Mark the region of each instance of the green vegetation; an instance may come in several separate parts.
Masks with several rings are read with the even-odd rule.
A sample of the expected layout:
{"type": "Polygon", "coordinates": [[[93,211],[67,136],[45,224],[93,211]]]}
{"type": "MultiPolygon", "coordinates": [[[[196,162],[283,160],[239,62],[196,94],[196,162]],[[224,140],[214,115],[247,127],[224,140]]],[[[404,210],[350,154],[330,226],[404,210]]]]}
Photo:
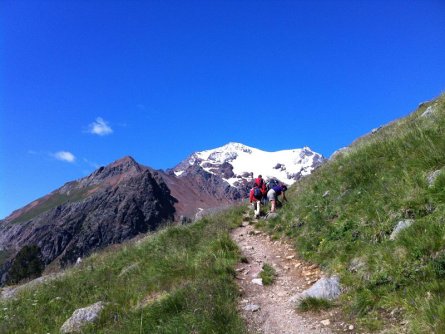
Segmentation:
{"type": "Polygon", "coordinates": [[[382,329],[389,323],[396,324],[404,323],[409,333],[445,333],[445,99],[443,95],[436,100],[421,106],[416,112],[373,133],[358,140],[347,150],[338,155],[288,192],[289,202],[281,209],[280,217],[263,224],[275,237],[291,237],[304,259],[318,263],[326,271],[339,274],[347,291],[340,300],[347,314],[358,321],[364,331],[382,329]],[[398,222],[409,219],[415,222],[391,241],[390,236],[398,222]],[[435,111],[427,116],[421,116],[429,106],[435,111]],[[436,171],[437,178],[433,182],[430,177],[436,171]]]}
{"type": "MultiPolygon", "coordinates": [[[[391,326],[393,332],[426,333],[445,333],[445,95],[424,105],[411,115],[358,140],[353,145],[290,189],[287,195],[289,202],[282,207],[278,218],[258,222],[276,238],[290,238],[304,259],[319,264],[325,272],[338,274],[346,291],[336,303],[342,306],[346,316],[357,321],[359,332],[378,331],[391,326]],[[389,238],[397,224],[405,219],[413,223],[394,238],[389,238]],[[430,107],[435,111],[428,116],[421,116],[430,107]]],[[[0,303],[0,333],[58,333],[60,327],[75,309],[92,304],[100,300],[109,303],[99,322],[85,329],[83,333],[243,333],[246,329],[236,312],[237,288],[234,282],[234,266],[241,259],[237,248],[228,235],[229,228],[239,225],[245,207],[235,207],[229,211],[205,218],[191,225],[168,228],[140,242],[120,246],[119,250],[94,255],[59,279],[31,291],[23,292],[18,300],[0,303]]],[[[303,301],[303,309],[317,310],[332,306],[322,300],[308,298],[303,301]]],[[[265,285],[273,281],[275,274],[272,267],[265,263],[261,276],[265,285]]],[[[60,203],[56,197],[50,204],[60,203]]]]}
{"type": "Polygon", "coordinates": [[[307,297],[303,299],[302,299],[299,304],[298,306],[298,310],[303,312],[314,311],[319,312],[317,311],[326,310],[331,308],[335,305],[330,301],[326,299],[311,297],[307,297]]]}
{"type": "Polygon", "coordinates": [[[235,274],[234,268],[240,257],[238,250],[228,234],[230,228],[238,225],[245,207],[235,207],[229,211],[205,218],[191,225],[168,227],[161,231],[140,241],[125,244],[113,249],[96,254],[83,261],[79,267],[72,268],[62,278],[48,282],[35,289],[21,293],[18,300],[0,302],[0,333],[58,333],[61,326],[72,314],[74,310],[103,300],[107,305],[98,322],[85,329],[83,333],[244,333],[244,325],[236,310],[238,290],[234,280],[235,274]]]}
{"type": "Polygon", "coordinates": [[[9,275],[8,284],[12,284],[17,283],[24,279],[30,279],[38,277],[41,275],[44,269],[44,264],[41,258],[41,252],[39,247],[35,245],[27,245],[22,248],[18,253],[15,258],[10,270],[9,275]]]}
{"type": "Polygon", "coordinates": [[[276,272],[274,268],[270,265],[266,263],[265,263],[262,268],[262,271],[260,272],[260,276],[264,285],[271,285],[275,280],[276,276],[276,272]]]}
{"type": "Polygon", "coordinates": [[[48,198],[40,198],[43,202],[42,204],[35,207],[26,212],[15,219],[11,222],[17,224],[29,221],[30,220],[44,212],[57,207],[66,203],[71,203],[78,202],[88,197],[89,192],[95,187],[85,187],[87,188],[75,189],[67,193],[58,193],[60,192],[50,194],[48,198]]]}

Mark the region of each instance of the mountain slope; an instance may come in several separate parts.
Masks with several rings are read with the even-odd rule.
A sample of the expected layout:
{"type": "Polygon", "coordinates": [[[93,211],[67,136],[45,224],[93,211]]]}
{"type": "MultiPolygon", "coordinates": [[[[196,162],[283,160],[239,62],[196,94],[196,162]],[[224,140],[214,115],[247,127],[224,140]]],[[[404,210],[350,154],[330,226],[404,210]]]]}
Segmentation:
{"type": "Polygon", "coordinates": [[[168,188],[158,173],[138,164],[130,157],[126,157],[100,168],[88,177],[68,183],[51,193],[14,212],[0,224],[0,248],[6,258],[0,270],[1,284],[8,279],[8,271],[16,254],[25,246],[37,245],[40,250],[39,256],[46,265],[57,259],[61,266],[72,263],[92,251],[114,243],[118,243],[133,237],[140,233],[156,229],[164,221],[172,220],[175,212],[174,205],[175,199],[171,196],[168,188]]]}
{"type": "Polygon", "coordinates": [[[104,247],[109,244],[118,243],[150,230],[156,229],[162,222],[183,217],[194,218],[197,214],[223,208],[248,196],[254,174],[262,172],[266,176],[286,178],[288,183],[307,174],[323,161],[323,157],[307,149],[282,151],[269,153],[245,146],[241,144],[231,143],[217,149],[195,153],[191,158],[177,166],[185,167],[179,171],[155,171],[148,167],[138,164],[132,157],[125,157],[97,170],[87,177],[67,183],[62,187],[14,212],[0,223],[0,285],[8,281],[8,273],[18,253],[22,250],[26,253],[26,247],[38,246],[33,250],[39,250],[35,257],[40,258],[46,266],[54,261],[63,266],[72,263],[92,250],[104,247]],[[243,175],[226,174],[233,170],[243,175]],[[271,158],[279,162],[270,165],[271,158]]]}
{"type": "Polygon", "coordinates": [[[50,278],[45,282],[23,289],[12,299],[4,300],[5,292],[0,290],[0,333],[61,333],[61,327],[75,310],[101,301],[106,306],[101,315],[100,320],[81,329],[82,333],[225,333],[239,334],[247,333],[243,322],[237,311],[237,300],[240,292],[233,279],[234,268],[240,256],[237,248],[228,235],[229,227],[240,223],[243,206],[225,213],[209,217],[192,224],[168,227],[139,240],[135,240],[98,252],[87,258],[81,263],[62,272],[59,276],[50,278]]]}
{"type": "Polygon", "coordinates": [[[445,95],[436,100],[423,104],[412,114],[377,130],[357,140],[349,147],[336,154],[332,159],[290,190],[288,198],[291,204],[283,208],[280,218],[273,221],[267,226],[278,237],[282,234],[293,238],[297,247],[306,259],[320,263],[323,268],[339,275],[345,288],[345,294],[341,301],[347,313],[358,320],[363,332],[393,328],[391,332],[430,333],[445,333],[445,315],[443,304],[445,291],[445,95]]]}

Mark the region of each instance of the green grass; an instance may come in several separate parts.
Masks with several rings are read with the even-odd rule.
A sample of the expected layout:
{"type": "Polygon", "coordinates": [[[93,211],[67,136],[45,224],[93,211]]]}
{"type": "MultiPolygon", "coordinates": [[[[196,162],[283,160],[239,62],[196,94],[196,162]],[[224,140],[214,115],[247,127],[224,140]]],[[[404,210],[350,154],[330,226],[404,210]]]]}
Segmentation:
{"type": "Polygon", "coordinates": [[[313,311],[318,312],[322,310],[327,310],[333,307],[334,306],[333,302],[330,301],[326,299],[311,297],[307,297],[303,299],[302,299],[298,305],[298,310],[304,312],[313,311]]]}
{"type": "Polygon", "coordinates": [[[407,117],[384,127],[378,132],[359,139],[346,152],[331,160],[288,191],[289,202],[281,209],[279,218],[261,224],[276,238],[290,237],[304,259],[317,263],[327,272],[339,274],[347,292],[339,299],[345,312],[357,321],[363,331],[379,330],[391,323],[402,323],[404,319],[409,332],[418,333],[445,332],[445,222],[445,96],[441,96],[437,100],[423,106],[407,117]],[[414,219],[414,224],[400,233],[396,240],[390,240],[389,236],[398,222],[405,219],[414,219]],[[434,183],[430,186],[426,177],[436,170],[443,170],[434,183]],[[419,116],[431,105],[435,105],[435,113],[427,117],[419,116]],[[392,316],[394,310],[401,310],[397,319],[392,316]]]}
{"type": "Polygon", "coordinates": [[[236,311],[238,290],[234,280],[235,274],[234,268],[240,257],[239,251],[228,234],[230,228],[238,225],[245,208],[236,207],[229,211],[205,218],[191,225],[169,227],[139,242],[128,243],[91,256],[78,267],[72,268],[63,278],[49,282],[35,289],[21,293],[17,300],[0,302],[0,333],[58,333],[61,326],[72,314],[75,309],[87,306],[99,301],[107,302],[107,305],[98,322],[86,328],[82,333],[245,333],[244,325],[236,311]]]}
{"type": "Polygon", "coordinates": [[[262,268],[262,271],[260,272],[260,276],[264,285],[271,285],[275,280],[276,276],[276,272],[274,268],[270,265],[266,263],[265,263],[262,268]]]}
{"type": "Polygon", "coordinates": [[[10,222],[17,224],[29,221],[41,214],[60,205],[67,203],[71,203],[80,201],[88,197],[88,192],[94,188],[92,187],[86,187],[88,188],[76,189],[72,191],[68,194],[55,193],[49,196],[42,204],[35,207],[24,213],[15,219],[10,222]]]}

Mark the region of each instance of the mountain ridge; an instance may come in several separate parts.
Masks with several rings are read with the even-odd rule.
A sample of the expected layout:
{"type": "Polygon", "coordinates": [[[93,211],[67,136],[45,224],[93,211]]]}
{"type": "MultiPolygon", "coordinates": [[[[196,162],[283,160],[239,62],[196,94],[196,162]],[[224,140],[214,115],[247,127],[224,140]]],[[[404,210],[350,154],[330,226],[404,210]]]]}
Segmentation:
{"type": "MultiPolygon", "coordinates": [[[[37,245],[41,251],[40,257],[46,265],[56,260],[63,266],[72,263],[77,259],[109,244],[123,241],[156,228],[166,221],[189,221],[207,212],[218,210],[246,198],[253,181],[254,174],[259,171],[244,164],[242,175],[236,175],[232,172],[239,169],[238,159],[242,153],[257,154],[256,162],[271,161],[260,150],[232,142],[222,147],[201,152],[196,152],[191,156],[199,158],[192,165],[189,158],[178,164],[185,167],[180,176],[173,170],[168,171],[156,170],[138,163],[132,156],[125,156],[95,170],[88,176],[66,183],[61,187],[13,212],[0,222],[0,250],[9,255],[0,265],[0,283],[7,281],[8,271],[16,255],[24,246],[37,245]],[[259,151],[262,159],[257,160],[259,151]],[[202,157],[209,158],[206,162],[202,157]]],[[[293,155],[288,160],[296,159],[295,152],[299,154],[299,163],[305,156],[314,157],[322,157],[306,148],[301,150],[281,151],[281,158],[288,153],[293,155]]],[[[299,165],[300,172],[306,169],[312,170],[316,165],[299,165]]],[[[285,173],[274,173],[282,179],[285,173]]]]}
{"type": "Polygon", "coordinates": [[[239,143],[235,142],[229,142],[228,144],[212,149],[195,152],[181,162],[172,169],[176,176],[181,177],[182,174],[186,172],[189,166],[198,165],[208,172],[219,175],[224,179],[232,186],[238,186],[244,182],[251,182],[253,178],[261,174],[265,179],[276,178],[289,185],[309,174],[326,160],[322,155],[313,151],[308,147],[268,152],[239,143]]]}

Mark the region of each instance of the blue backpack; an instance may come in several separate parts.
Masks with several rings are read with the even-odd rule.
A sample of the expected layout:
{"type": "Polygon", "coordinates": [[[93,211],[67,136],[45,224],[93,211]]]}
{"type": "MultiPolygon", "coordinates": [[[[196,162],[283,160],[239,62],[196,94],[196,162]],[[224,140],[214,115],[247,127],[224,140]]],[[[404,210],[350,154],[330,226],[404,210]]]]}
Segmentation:
{"type": "Polygon", "coordinates": [[[278,180],[274,179],[271,179],[267,184],[267,191],[268,191],[273,188],[279,186],[279,184],[278,180]]]}
{"type": "Polygon", "coordinates": [[[260,189],[261,188],[255,187],[254,188],[253,194],[256,199],[261,199],[263,195],[260,189]]]}

